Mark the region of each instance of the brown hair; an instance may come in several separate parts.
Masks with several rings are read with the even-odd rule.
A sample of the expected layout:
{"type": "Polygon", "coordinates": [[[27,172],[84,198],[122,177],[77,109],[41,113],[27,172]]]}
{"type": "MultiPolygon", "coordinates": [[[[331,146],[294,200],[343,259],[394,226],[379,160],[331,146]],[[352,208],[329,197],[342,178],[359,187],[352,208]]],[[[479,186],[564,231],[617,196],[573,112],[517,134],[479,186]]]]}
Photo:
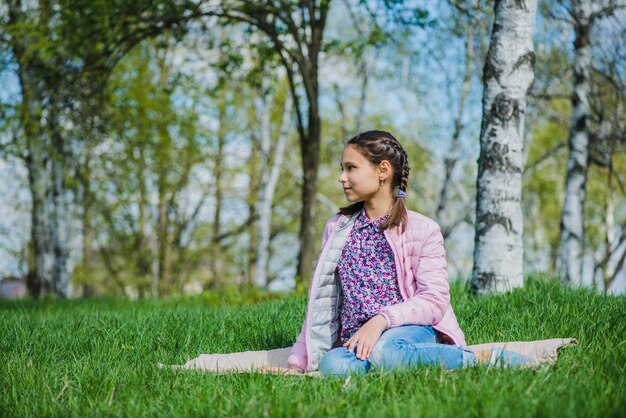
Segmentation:
{"type": "MultiPolygon", "coordinates": [[[[405,151],[395,137],[388,132],[375,130],[361,133],[352,138],[347,142],[346,146],[350,145],[355,147],[370,163],[377,165],[386,159],[391,165],[393,170],[392,183],[392,193],[397,188],[402,191],[406,192],[409,173],[408,157],[405,151]]],[[[400,198],[396,196],[388,217],[379,227],[385,229],[400,225],[402,231],[406,230],[407,214],[404,198],[400,198]]],[[[346,207],[340,208],[339,214],[350,216],[363,208],[365,202],[357,202],[346,207]]]]}

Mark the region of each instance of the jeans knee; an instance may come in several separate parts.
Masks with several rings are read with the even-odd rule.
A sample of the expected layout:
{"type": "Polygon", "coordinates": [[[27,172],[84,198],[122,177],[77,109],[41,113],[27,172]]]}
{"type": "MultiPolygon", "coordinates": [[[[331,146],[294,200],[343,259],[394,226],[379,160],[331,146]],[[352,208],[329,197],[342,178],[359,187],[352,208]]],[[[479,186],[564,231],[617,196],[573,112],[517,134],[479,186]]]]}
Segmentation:
{"type": "Polygon", "coordinates": [[[391,370],[404,365],[410,359],[406,358],[406,352],[402,349],[407,345],[403,342],[398,340],[392,340],[386,342],[380,349],[380,353],[378,353],[376,357],[375,366],[380,369],[391,370]]]}
{"type": "Polygon", "coordinates": [[[364,361],[357,359],[354,353],[350,353],[345,346],[328,351],[322,358],[319,364],[319,371],[323,376],[338,377],[343,377],[349,374],[359,374],[366,373],[369,369],[369,361],[364,361]]]}
{"type": "Polygon", "coordinates": [[[319,364],[319,370],[323,375],[327,375],[332,373],[332,371],[336,369],[339,361],[337,355],[333,352],[336,350],[331,350],[326,353],[322,358],[319,364]]]}
{"type": "Polygon", "coordinates": [[[390,341],[385,346],[382,352],[379,362],[377,366],[382,369],[390,370],[400,368],[421,366],[440,367],[448,369],[454,369],[471,365],[474,358],[473,353],[469,349],[467,353],[460,347],[435,343],[405,344],[401,341],[390,341]]]}
{"type": "Polygon", "coordinates": [[[377,368],[381,361],[382,357],[384,353],[383,348],[385,344],[385,342],[381,342],[380,344],[375,344],[370,354],[369,360],[372,366],[377,368]]]}

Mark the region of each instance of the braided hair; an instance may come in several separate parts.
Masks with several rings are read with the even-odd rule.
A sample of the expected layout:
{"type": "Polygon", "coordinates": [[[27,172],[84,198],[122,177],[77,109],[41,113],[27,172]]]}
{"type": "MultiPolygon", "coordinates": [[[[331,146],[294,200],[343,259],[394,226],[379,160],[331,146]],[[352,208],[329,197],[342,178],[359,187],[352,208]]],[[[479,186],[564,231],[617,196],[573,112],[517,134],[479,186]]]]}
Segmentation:
{"type": "MultiPolygon", "coordinates": [[[[388,218],[379,226],[384,229],[400,225],[402,232],[406,228],[407,216],[406,208],[403,196],[406,192],[410,168],[409,167],[407,154],[396,138],[388,132],[375,130],[361,133],[350,139],[346,145],[354,146],[371,164],[378,165],[384,160],[388,160],[393,169],[392,184],[392,192],[396,190],[403,192],[400,197],[396,195],[388,218]]],[[[345,215],[349,216],[361,210],[364,206],[364,202],[358,202],[340,209],[339,213],[345,215]]]]}

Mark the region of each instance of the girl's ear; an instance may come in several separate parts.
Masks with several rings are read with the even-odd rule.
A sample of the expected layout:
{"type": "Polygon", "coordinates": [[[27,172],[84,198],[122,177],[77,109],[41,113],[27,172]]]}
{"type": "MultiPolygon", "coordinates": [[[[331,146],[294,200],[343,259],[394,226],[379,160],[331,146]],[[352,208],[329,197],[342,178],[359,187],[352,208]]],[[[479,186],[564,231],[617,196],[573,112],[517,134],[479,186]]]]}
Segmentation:
{"type": "Polygon", "coordinates": [[[383,160],[378,166],[379,174],[379,178],[384,181],[392,175],[392,167],[389,161],[387,160],[383,160]]]}

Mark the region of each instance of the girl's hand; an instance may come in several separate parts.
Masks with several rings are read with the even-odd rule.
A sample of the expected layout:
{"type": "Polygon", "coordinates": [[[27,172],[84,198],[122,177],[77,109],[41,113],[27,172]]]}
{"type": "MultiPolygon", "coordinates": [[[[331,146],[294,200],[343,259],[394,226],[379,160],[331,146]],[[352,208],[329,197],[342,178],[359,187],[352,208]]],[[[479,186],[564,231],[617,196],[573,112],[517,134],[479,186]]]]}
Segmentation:
{"type": "Polygon", "coordinates": [[[361,360],[367,359],[371,353],[371,351],[374,346],[387,326],[387,320],[381,315],[376,315],[368,321],[343,344],[344,347],[348,347],[348,351],[354,352],[355,345],[357,348],[355,356],[361,360]]]}

